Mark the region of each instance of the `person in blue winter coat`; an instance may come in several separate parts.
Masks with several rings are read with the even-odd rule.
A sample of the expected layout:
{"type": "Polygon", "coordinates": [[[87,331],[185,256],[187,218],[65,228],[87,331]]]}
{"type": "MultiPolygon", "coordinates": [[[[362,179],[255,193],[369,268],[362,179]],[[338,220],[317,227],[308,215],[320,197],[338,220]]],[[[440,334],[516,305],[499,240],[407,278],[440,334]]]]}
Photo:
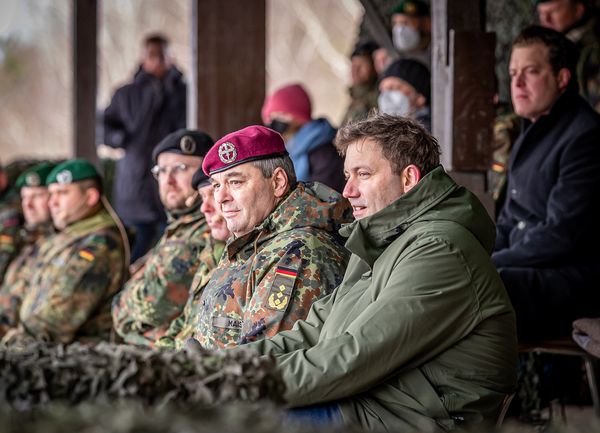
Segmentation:
{"type": "Polygon", "coordinates": [[[325,118],[313,119],[310,97],[302,85],[298,84],[292,84],[280,88],[266,98],[262,108],[263,123],[281,134],[285,141],[287,150],[293,162],[298,180],[307,182],[312,181],[318,181],[340,192],[344,188],[343,160],[336,150],[332,143],[337,131],[325,118]]]}

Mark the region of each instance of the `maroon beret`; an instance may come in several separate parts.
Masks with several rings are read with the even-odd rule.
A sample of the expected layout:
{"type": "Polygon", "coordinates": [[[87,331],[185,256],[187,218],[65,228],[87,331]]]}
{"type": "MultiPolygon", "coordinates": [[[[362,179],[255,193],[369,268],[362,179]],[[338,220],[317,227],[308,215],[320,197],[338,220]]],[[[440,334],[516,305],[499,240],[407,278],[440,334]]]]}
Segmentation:
{"type": "Polygon", "coordinates": [[[218,140],[205,156],[202,166],[204,173],[209,176],[247,162],[263,159],[278,157],[287,155],[285,144],[281,135],[275,131],[264,126],[254,125],[231,133],[218,140]]]}

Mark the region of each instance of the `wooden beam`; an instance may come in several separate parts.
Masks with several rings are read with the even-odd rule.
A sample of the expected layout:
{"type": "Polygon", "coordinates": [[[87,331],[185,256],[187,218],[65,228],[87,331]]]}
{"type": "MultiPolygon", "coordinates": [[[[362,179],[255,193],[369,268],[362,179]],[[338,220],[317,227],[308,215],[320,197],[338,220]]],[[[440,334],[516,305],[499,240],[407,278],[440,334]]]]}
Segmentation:
{"type": "Polygon", "coordinates": [[[97,64],[97,0],[72,0],[73,10],[73,31],[72,35],[73,71],[73,137],[72,152],[76,157],[85,158],[97,165],[98,161],[95,143],[96,106],[97,64]]]}
{"type": "Polygon", "coordinates": [[[196,123],[198,127],[211,135],[215,140],[227,133],[249,125],[261,123],[260,112],[265,97],[266,75],[266,13],[265,0],[193,0],[193,25],[195,41],[193,45],[197,46],[197,56],[195,60],[196,76],[195,86],[196,90],[195,100],[197,109],[196,123]]]}

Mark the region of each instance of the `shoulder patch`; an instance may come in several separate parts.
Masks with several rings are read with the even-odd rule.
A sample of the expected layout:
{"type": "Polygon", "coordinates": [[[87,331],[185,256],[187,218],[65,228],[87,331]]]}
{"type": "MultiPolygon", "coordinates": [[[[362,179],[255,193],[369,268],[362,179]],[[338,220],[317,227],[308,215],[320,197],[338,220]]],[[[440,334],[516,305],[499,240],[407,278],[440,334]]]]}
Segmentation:
{"type": "Polygon", "coordinates": [[[90,262],[94,261],[95,257],[95,255],[88,249],[85,248],[80,250],[78,255],[83,259],[89,262],[90,262]]]}
{"type": "Polygon", "coordinates": [[[277,311],[285,311],[289,303],[294,287],[296,279],[298,274],[297,270],[280,266],[278,266],[276,270],[276,274],[270,289],[268,299],[267,305],[269,309],[277,311]]]}

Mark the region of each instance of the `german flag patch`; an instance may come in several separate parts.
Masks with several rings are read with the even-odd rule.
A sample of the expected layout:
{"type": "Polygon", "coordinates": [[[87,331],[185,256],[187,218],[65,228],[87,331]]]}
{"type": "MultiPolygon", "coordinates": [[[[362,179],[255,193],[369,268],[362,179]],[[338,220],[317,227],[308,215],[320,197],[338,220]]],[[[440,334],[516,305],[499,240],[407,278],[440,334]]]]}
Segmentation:
{"type": "Polygon", "coordinates": [[[269,293],[267,305],[268,308],[277,311],[285,311],[290,301],[290,300],[298,274],[297,270],[279,266],[276,270],[276,274],[269,293]]]}
{"type": "Polygon", "coordinates": [[[79,257],[89,262],[91,262],[95,259],[95,255],[93,253],[86,249],[83,249],[79,251],[79,257]]]}
{"type": "Polygon", "coordinates": [[[14,243],[13,238],[12,236],[8,235],[0,235],[0,244],[12,245],[14,243]]]}

